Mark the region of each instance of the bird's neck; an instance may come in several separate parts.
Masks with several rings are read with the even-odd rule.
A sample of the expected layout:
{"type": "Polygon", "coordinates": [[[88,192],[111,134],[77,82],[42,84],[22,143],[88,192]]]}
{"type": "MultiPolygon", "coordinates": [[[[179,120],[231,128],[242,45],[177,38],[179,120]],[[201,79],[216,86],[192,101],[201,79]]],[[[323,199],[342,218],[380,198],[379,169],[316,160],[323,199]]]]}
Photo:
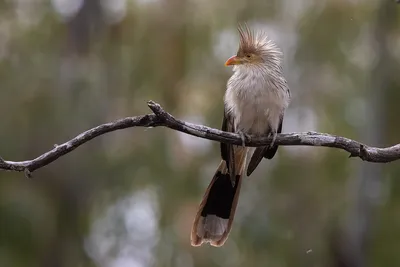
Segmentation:
{"type": "Polygon", "coordinates": [[[269,74],[267,67],[261,65],[257,66],[251,66],[237,65],[233,68],[234,74],[233,72],[232,78],[238,83],[242,83],[237,85],[245,85],[249,83],[258,82],[256,83],[261,83],[265,82],[268,78],[269,74]]]}

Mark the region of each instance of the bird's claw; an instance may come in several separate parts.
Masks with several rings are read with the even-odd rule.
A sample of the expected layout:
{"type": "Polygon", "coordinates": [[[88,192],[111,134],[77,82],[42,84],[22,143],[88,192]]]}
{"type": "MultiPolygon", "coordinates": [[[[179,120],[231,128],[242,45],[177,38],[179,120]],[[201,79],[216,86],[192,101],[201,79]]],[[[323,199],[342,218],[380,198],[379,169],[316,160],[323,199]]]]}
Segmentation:
{"type": "Polygon", "coordinates": [[[276,140],[277,134],[276,132],[273,132],[269,133],[268,137],[271,138],[272,138],[272,140],[270,144],[269,143],[269,148],[272,148],[274,145],[276,140]]]}
{"type": "Polygon", "coordinates": [[[250,136],[249,135],[245,133],[240,131],[240,132],[237,133],[241,136],[240,137],[242,142],[242,146],[245,147],[246,140],[250,140],[250,136]]]}

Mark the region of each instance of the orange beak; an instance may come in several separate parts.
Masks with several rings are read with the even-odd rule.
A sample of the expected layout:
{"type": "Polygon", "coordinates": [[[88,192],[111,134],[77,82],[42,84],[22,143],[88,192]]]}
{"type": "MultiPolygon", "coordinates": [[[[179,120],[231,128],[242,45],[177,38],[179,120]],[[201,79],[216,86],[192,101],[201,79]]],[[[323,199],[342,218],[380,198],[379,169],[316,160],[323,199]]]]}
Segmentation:
{"type": "Polygon", "coordinates": [[[225,62],[225,66],[236,65],[237,65],[242,63],[240,59],[240,58],[237,57],[237,56],[233,56],[231,57],[225,62]]]}

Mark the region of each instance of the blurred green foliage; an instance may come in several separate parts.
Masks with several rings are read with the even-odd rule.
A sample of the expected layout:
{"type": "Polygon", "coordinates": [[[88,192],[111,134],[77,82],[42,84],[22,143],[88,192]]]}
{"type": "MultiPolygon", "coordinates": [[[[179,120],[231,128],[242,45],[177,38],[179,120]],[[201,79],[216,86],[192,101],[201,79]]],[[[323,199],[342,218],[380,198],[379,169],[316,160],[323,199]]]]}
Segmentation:
{"type": "MultiPolygon", "coordinates": [[[[225,83],[232,71],[223,66],[224,60],[237,50],[236,22],[245,20],[255,27],[265,29],[285,53],[285,73],[294,97],[285,118],[284,131],[321,131],[348,137],[375,145],[388,146],[400,142],[399,110],[400,80],[396,72],[399,65],[399,6],[392,1],[304,0],[300,1],[224,0],[219,1],[169,0],[52,0],[9,0],[0,2],[0,156],[9,160],[31,159],[93,126],[123,117],[149,113],[146,100],[153,99],[178,118],[220,128],[225,83]],[[371,112],[378,115],[380,140],[366,138],[371,112]],[[370,104],[371,83],[382,101],[380,107],[370,104]],[[387,54],[378,53],[383,47],[387,54]]],[[[150,129],[135,128],[113,133],[97,138],[35,173],[31,181],[19,173],[0,172],[0,266],[24,267],[101,266],[123,267],[128,266],[333,266],[332,234],[353,205],[351,197],[360,189],[356,186],[349,186],[364,166],[359,159],[348,159],[347,154],[336,149],[297,147],[281,147],[275,160],[263,162],[250,179],[245,179],[232,232],[225,246],[217,249],[206,246],[191,248],[189,237],[191,224],[201,197],[219,161],[219,144],[188,136],[164,128],[150,129]]],[[[376,188],[380,201],[371,220],[370,239],[365,254],[369,266],[397,266],[400,262],[396,247],[400,245],[400,181],[400,165],[396,162],[381,166],[382,189],[376,188]]]]}

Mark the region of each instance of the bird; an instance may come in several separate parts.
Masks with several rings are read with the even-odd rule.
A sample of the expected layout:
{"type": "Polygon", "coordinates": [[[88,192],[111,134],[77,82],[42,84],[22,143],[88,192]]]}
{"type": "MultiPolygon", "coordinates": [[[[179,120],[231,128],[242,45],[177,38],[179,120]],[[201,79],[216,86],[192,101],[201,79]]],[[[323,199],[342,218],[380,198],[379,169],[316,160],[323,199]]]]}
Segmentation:
{"type": "Polygon", "coordinates": [[[233,73],[227,82],[227,86],[224,97],[224,108],[222,130],[239,134],[242,140],[242,145],[220,144],[221,161],[206,191],[198,208],[191,230],[191,246],[200,246],[204,243],[208,243],[213,247],[222,247],[226,241],[231,230],[239,197],[242,181],[245,171],[247,176],[251,175],[263,158],[272,159],[277,151],[278,147],[275,143],[277,134],[282,132],[282,125],[285,111],[289,105],[291,96],[288,84],[284,77],[282,68],[283,54],[276,44],[271,40],[265,32],[261,30],[255,31],[250,28],[247,23],[240,23],[237,28],[239,35],[239,47],[236,55],[232,56],[225,62],[225,66],[233,66],[233,73]],[[245,147],[245,141],[252,137],[264,137],[269,136],[272,141],[269,145],[255,148],[251,147],[245,147]]]}

